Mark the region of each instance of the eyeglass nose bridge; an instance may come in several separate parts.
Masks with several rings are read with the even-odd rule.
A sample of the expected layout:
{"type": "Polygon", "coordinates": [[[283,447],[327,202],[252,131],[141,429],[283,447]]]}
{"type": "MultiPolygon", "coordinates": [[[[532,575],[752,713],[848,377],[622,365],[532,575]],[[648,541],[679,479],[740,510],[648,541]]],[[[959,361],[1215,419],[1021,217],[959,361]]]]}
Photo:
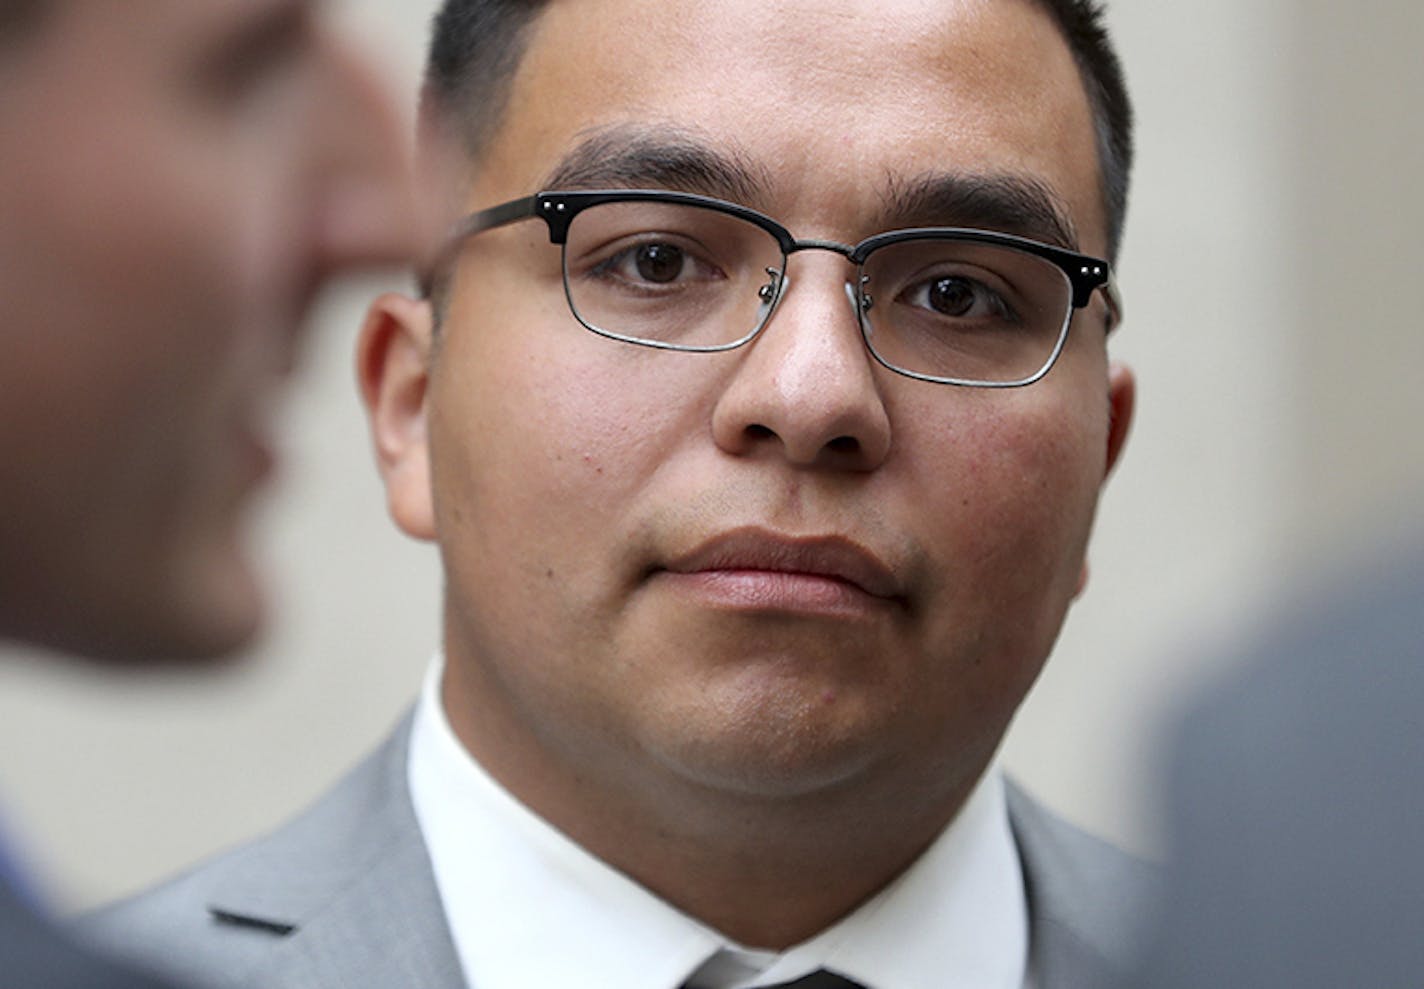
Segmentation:
{"type": "Polygon", "coordinates": [[[762,311],[758,324],[757,336],[763,330],[791,285],[787,262],[791,255],[808,250],[823,250],[840,255],[857,268],[858,278],[844,282],[843,287],[856,319],[860,322],[873,304],[873,299],[863,290],[870,279],[859,271],[863,260],[857,256],[857,249],[852,245],[830,240],[808,239],[791,241],[783,246],[783,264],[781,270],[769,267],[764,270],[770,280],[758,289],[758,296],[762,302],[762,311]]]}

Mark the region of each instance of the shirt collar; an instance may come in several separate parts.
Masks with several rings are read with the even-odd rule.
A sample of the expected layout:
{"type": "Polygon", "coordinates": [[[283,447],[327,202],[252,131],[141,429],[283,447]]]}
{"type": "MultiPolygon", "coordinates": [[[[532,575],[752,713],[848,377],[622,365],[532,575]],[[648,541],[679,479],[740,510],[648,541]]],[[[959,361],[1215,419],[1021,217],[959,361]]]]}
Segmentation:
{"type": "Polygon", "coordinates": [[[877,989],[971,986],[977,989],[1022,989],[1029,943],[1027,909],[1018,855],[1011,835],[1000,774],[991,768],[957,816],[916,863],[877,896],[816,937],[779,955],[748,951],[670,905],[579,846],[514,798],[480,767],[454,735],[439,699],[443,658],[437,655],[426,677],[412,727],[408,772],[411,795],[453,939],[469,984],[485,989],[526,989],[531,985],[576,985],[625,989],[676,989],[695,973],[720,989],[788,981],[824,966],[877,989]]]}

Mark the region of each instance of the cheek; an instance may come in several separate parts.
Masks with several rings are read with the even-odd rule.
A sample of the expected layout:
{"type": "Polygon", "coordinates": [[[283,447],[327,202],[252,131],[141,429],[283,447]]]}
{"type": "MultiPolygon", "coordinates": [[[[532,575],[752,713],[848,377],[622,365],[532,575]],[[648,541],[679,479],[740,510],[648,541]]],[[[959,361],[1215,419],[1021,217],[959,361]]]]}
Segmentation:
{"type": "Polygon", "coordinates": [[[629,502],[669,459],[674,446],[695,430],[697,396],[708,387],[708,362],[702,355],[671,354],[602,338],[578,324],[568,309],[557,274],[535,283],[531,293],[514,298],[498,284],[529,283],[528,272],[500,272],[497,259],[482,283],[474,282],[454,300],[447,322],[448,338],[438,366],[441,392],[431,403],[436,410],[462,406],[461,422],[449,421],[450,432],[465,431],[484,463],[518,487],[605,513],[629,502]]]}
{"type": "Polygon", "coordinates": [[[231,281],[235,257],[204,236],[191,217],[173,215],[167,203],[145,210],[142,192],[134,192],[127,205],[90,201],[90,222],[83,231],[64,229],[62,217],[51,231],[49,265],[26,287],[34,304],[35,324],[45,327],[43,339],[25,358],[30,373],[49,384],[44,393],[55,402],[45,426],[57,443],[72,442],[73,457],[81,460],[86,434],[97,447],[124,448],[137,480],[141,470],[153,475],[153,486],[171,486],[173,478],[152,468],[166,446],[182,457],[202,456],[198,447],[215,443],[210,434],[183,439],[210,426],[211,407],[228,400],[241,328],[236,314],[243,295],[231,281]]]}
{"type": "Polygon", "coordinates": [[[986,524],[979,535],[1010,543],[1016,550],[1038,545],[1047,553],[1065,541],[1074,545],[1090,517],[1103,471],[1102,453],[1105,442],[1097,423],[1045,407],[1024,415],[1014,415],[983,426],[984,450],[969,469],[970,481],[964,498],[979,505],[986,524]]]}
{"type": "Polygon", "coordinates": [[[923,448],[943,451],[918,463],[919,488],[933,490],[940,510],[924,540],[936,574],[931,601],[943,621],[938,634],[953,638],[971,635],[991,654],[1007,651],[1016,662],[1045,656],[1076,586],[1103,472],[1106,415],[1076,410],[1020,392],[1009,397],[986,395],[980,413],[941,425],[923,448]]]}
{"type": "Polygon", "coordinates": [[[503,569],[503,579],[514,580],[531,593],[548,594],[548,583],[604,586],[617,559],[620,525],[669,458],[669,447],[687,403],[674,400],[673,392],[648,363],[666,355],[598,338],[573,322],[559,298],[556,305],[525,305],[522,310],[486,308],[476,319],[466,309],[452,307],[429,401],[437,515],[444,544],[466,547],[450,565],[503,569]]]}

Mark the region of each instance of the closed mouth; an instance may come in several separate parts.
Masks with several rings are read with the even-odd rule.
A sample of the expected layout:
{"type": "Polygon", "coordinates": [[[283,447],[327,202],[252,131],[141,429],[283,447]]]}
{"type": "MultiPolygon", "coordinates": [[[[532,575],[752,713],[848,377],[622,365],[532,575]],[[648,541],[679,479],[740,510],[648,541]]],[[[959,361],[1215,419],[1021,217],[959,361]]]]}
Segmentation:
{"type": "Polygon", "coordinates": [[[707,539],[691,550],[654,569],[683,575],[749,574],[785,575],[789,578],[801,577],[840,583],[871,597],[893,601],[904,599],[904,591],[893,570],[873,552],[853,540],[837,535],[793,536],[753,527],[735,529],[707,539]]]}

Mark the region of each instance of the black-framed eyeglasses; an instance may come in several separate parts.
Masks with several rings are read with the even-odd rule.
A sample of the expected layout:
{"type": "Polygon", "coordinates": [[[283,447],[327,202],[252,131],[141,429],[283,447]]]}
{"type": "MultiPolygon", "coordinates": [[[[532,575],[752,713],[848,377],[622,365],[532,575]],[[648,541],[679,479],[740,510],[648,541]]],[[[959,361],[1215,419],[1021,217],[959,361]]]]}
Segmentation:
{"type": "Polygon", "coordinates": [[[839,253],[857,268],[845,289],[870,354],[889,370],[924,381],[962,386],[1017,387],[1037,381],[1050,370],[1065,345],[1074,313],[1101,289],[1109,311],[1105,326],[1110,330],[1120,318],[1121,306],[1108,262],[1010,234],[963,228],[913,228],[882,233],[852,245],[820,240],[799,240],[772,218],[739,205],[699,195],[661,190],[541,192],[472,214],[455,230],[442,261],[447,264],[468,237],[535,216],[547,222],[551,243],[562,246],[563,283],[571,313],[595,334],[632,344],[682,352],[723,352],[744,345],[759,335],[788,289],[787,260],[793,253],[815,249],[839,253]]]}

